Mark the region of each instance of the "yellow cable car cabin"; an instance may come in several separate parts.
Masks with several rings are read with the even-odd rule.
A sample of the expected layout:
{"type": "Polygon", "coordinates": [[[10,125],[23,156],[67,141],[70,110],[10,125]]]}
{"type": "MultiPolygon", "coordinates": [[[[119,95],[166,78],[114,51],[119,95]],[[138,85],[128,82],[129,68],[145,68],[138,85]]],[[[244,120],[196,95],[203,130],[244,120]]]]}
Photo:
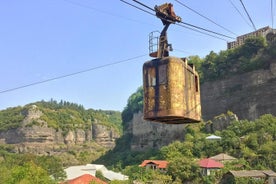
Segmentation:
{"type": "Polygon", "coordinates": [[[174,57],[163,57],[165,58],[154,59],[150,61],[145,63],[143,67],[143,76],[144,98],[144,120],[154,121],[171,124],[177,124],[199,122],[201,121],[200,89],[199,86],[199,78],[198,74],[193,66],[188,64],[186,59],[182,59],[174,57]]]}
{"type": "Polygon", "coordinates": [[[150,56],[157,58],[143,64],[143,70],[144,105],[144,119],[146,120],[159,122],[169,124],[174,124],[193,123],[201,121],[201,109],[200,98],[199,77],[193,65],[189,65],[187,60],[169,56],[169,50],[172,50],[171,44],[168,44],[166,31],[171,23],[177,22],[181,22],[181,18],[175,15],[171,4],[166,3],[166,4],[159,6],[155,6],[156,16],[161,19],[165,27],[163,29],[159,37],[155,37],[151,33],[150,35],[149,44],[150,56]],[[157,45],[153,43],[154,37],[158,41],[157,45]],[[152,47],[158,47],[155,49],[152,47]]]}

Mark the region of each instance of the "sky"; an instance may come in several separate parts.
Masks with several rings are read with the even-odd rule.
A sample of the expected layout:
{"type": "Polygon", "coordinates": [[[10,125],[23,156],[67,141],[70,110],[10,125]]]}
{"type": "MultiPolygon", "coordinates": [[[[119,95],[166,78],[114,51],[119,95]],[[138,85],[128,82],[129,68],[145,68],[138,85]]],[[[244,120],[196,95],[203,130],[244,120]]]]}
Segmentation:
{"type": "MultiPolygon", "coordinates": [[[[0,111],[10,107],[21,106],[43,100],[48,101],[52,99],[59,101],[63,100],[82,105],[87,109],[117,110],[121,111],[126,107],[129,96],[136,91],[138,87],[142,86],[142,69],[143,63],[152,59],[148,54],[148,38],[150,31],[162,31],[163,25],[158,18],[126,4],[119,0],[16,0],[10,1],[0,0],[0,111]]],[[[240,35],[254,31],[253,27],[242,6],[240,0],[181,0],[177,1],[145,0],[139,0],[150,7],[168,2],[172,3],[176,14],[181,17],[184,22],[235,38],[240,35]],[[216,23],[215,24],[203,17],[204,16],[216,23]],[[186,8],[183,3],[191,9],[186,8]]],[[[168,29],[168,39],[174,49],[170,56],[183,57],[197,55],[203,58],[212,51],[217,53],[222,50],[226,50],[227,42],[235,40],[227,37],[220,39],[173,24],[168,29]]],[[[257,29],[267,26],[275,28],[276,22],[275,10],[276,0],[242,0],[248,13],[257,29]]],[[[124,0],[132,4],[139,5],[131,0],[124,0]]]]}

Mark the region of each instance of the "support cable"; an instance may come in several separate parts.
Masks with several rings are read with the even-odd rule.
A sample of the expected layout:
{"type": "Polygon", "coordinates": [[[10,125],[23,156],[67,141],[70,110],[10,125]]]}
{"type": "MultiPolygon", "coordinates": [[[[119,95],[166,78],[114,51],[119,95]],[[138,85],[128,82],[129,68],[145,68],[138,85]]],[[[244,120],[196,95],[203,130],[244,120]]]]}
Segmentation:
{"type": "Polygon", "coordinates": [[[244,10],[246,13],[255,31],[257,30],[255,25],[252,20],[244,4],[242,0],[240,0],[241,3],[244,9],[244,10]]]}
{"type": "Polygon", "coordinates": [[[197,11],[184,4],[184,3],[178,0],[175,0],[175,1],[184,7],[185,7],[198,15],[204,18],[210,22],[214,24],[228,32],[234,34],[232,35],[238,36],[238,35],[230,30],[219,24],[207,17],[203,15],[197,11]]]}
{"type": "Polygon", "coordinates": [[[12,88],[0,91],[0,94],[9,92],[17,90],[24,88],[41,84],[50,82],[52,81],[61,79],[66,78],[68,77],[77,75],[88,72],[98,69],[102,68],[119,64],[123,63],[128,62],[135,59],[141,58],[148,55],[149,54],[145,54],[141,55],[130,58],[123,60],[122,60],[115,62],[103,65],[94,67],[72,73],[67,74],[59,76],[44,80],[28,84],[12,88]]]}
{"type": "MultiPolygon", "coordinates": [[[[182,27],[187,28],[187,26],[191,27],[196,29],[191,29],[191,28],[189,29],[193,30],[197,29],[202,30],[202,31],[196,31],[204,34],[205,33],[201,32],[203,31],[211,33],[217,35],[228,38],[232,39],[236,39],[232,37],[227,35],[223,34],[213,31],[197,26],[193,25],[192,24],[181,21],[180,23],[185,24],[183,25],[187,25],[185,26],[180,25],[182,24],[176,24],[181,26],[182,26],[182,27]]],[[[148,12],[145,10],[132,4],[127,2],[124,0],[119,0],[121,1],[136,8],[140,10],[145,11],[151,15],[156,16],[155,14],[148,12]]],[[[147,7],[153,11],[154,10],[155,13],[155,10],[145,5],[136,0],[132,0],[138,3],[143,5],[143,6],[147,7]]],[[[169,22],[171,21],[164,18],[160,17],[159,18],[164,20],[168,22],[169,22]]],[[[172,21],[170,22],[174,24],[174,22],[172,21]]],[[[207,35],[211,36],[210,35],[210,34],[205,34],[207,35]]],[[[215,38],[217,38],[216,36],[215,38]]]]}
{"type": "Polygon", "coordinates": [[[239,10],[233,2],[234,1],[230,0],[229,1],[234,8],[239,14],[249,27],[252,27],[252,25],[250,25],[250,24],[239,10]]]}

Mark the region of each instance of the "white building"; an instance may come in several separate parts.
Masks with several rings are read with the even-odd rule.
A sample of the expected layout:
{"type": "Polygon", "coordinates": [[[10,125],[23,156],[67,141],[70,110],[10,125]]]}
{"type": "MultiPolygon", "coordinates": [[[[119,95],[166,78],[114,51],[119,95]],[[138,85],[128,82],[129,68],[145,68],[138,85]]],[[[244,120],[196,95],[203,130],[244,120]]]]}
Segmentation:
{"type": "Polygon", "coordinates": [[[128,180],[128,176],[124,175],[120,173],[114,172],[110,170],[107,169],[104,165],[90,164],[85,164],[87,165],[71,166],[65,169],[66,175],[67,176],[66,180],[70,180],[78,177],[85,174],[89,174],[93,176],[97,175],[96,174],[96,171],[101,171],[104,177],[110,181],[115,180],[128,180]]]}

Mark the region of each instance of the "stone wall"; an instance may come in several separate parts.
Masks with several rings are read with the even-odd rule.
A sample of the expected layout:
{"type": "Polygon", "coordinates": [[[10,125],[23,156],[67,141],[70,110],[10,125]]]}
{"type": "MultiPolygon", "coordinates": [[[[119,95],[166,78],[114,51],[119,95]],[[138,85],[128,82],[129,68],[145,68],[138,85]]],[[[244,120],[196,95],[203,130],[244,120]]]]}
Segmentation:
{"type": "Polygon", "coordinates": [[[246,119],[253,120],[264,114],[271,114],[276,115],[276,100],[275,96],[276,92],[276,63],[271,63],[270,68],[266,70],[262,69],[255,71],[238,75],[232,76],[226,79],[213,81],[214,82],[205,82],[201,87],[201,102],[203,119],[206,121],[211,119],[215,116],[230,111],[234,112],[240,119],[246,119]]]}
{"type": "Polygon", "coordinates": [[[136,113],[138,114],[134,114],[130,127],[132,135],[131,146],[131,150],[137,151],[141,151],[152,148],[153,149],[158,149],[162,147],[163,146],[167,145],[176,140],[183,140],[184,138],[184,131],[185,127],[184,125],[180,125],[174,124],[175,125],[164,124],[155,122],[145,121],[143,118],[143,114],[141,113],[136,113]]]}

